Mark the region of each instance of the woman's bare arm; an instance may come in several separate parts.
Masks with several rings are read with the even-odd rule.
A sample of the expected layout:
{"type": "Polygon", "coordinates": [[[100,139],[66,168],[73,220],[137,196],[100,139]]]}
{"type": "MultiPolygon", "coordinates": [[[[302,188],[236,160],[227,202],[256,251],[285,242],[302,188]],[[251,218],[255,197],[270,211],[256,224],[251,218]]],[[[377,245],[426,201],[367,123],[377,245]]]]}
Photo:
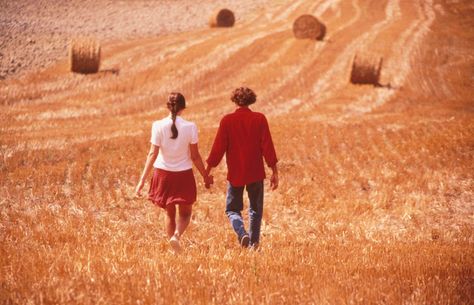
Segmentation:
{"type": "Polygon", "coordinates": [[[138,183],[135,190],[135,195],[140,198],[141,194],[140,193],[149,174],[158,155],[159,151],[159,147],[152,144],[151,143],[150,147],[142,174],[138,183]]]}

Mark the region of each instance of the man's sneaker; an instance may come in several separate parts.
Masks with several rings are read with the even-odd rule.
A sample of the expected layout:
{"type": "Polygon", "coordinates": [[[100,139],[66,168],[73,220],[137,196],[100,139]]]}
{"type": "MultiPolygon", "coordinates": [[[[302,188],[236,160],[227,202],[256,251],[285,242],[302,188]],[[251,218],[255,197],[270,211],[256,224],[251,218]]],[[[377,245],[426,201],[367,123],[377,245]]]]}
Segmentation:
{"type": "Polygon", "coordinates": [[[240,240],[240,243],[242,247],[247,248],[249,246],[250,238],[249,240],[249,236],[250,235],[246,234],[242,236],[240,240]]]}
{"type": "Polygon", "coordinates": [[[257,251],[259,248],[259,243],[253,243],[253,244],[249,246],[251,250],[257,251]]]}

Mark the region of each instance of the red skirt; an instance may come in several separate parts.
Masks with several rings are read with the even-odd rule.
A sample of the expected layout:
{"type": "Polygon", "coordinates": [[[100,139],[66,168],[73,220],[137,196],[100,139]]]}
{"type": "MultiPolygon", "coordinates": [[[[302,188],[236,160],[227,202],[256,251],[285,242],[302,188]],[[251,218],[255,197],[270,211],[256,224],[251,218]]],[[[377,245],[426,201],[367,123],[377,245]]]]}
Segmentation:
{"type": "Polygon", "coordinates": [[[153,174],[150,185],[148,197],[153,203],[163,208],[170,204],[193,204],[196,200],[196,183],[192,169],[176,172],[168,171],[155,168],[153,174]]]}

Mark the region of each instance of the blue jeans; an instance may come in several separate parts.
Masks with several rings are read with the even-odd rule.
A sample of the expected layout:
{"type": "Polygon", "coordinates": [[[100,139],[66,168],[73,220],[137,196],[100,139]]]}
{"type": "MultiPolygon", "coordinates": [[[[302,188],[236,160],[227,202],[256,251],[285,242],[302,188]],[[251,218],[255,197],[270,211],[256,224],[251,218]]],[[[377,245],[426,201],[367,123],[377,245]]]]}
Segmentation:
{"type": "MultiPolygon", "coordinates": [[[[247,191],[250,204],[249,209],[250,229],[249,227],[250,247],[259,243],[261,222],[263,213],[263,206],[264,192],[263,181],[252,183],[245,186],[247,191]]],[[[245,229],[241,212],[243,209],[243,196],[244,186],[240,187],[234,187],[228,182],[226,201],[226,214],[230,221],[232,226],[238,237],[239,241],[247,233],[245,229]]]]}

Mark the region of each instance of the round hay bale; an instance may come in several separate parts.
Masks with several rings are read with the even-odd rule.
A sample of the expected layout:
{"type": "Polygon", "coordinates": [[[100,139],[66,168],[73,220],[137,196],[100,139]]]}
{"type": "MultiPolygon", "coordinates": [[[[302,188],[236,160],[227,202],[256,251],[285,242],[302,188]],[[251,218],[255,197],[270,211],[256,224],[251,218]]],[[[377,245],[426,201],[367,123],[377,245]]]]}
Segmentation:
{"type": "Polygon", "coordinates": [[[351,73],[350,82],[354,84],[371,84],[375,86],[380,86],[380,78],[383,61],[383,57],[376,56],[369,54],[356,54],[354,58],[351,73]]]}
{"type": "Polygon", "coordinates": [[[293,26],[293,30],[294,36],[298,39],[308,39],[323,40],[326,33],[326,26],[315,17],[311,15],[301,15],[294,21],[293,26]]]}
{"type": "Polygon", "coordinates": [[[231,27],[233,26],[235,22],[235,18],[234,14],[231,10],[227,9],[220,9],[211,16],[210,21],[209,23],[211,27],[231,27]]]}
{"type": "Polygon", "coordinates": [[[70,51],[69,55],[70,59],[70,69],[72,72],[86,74],[96,73],[99,71],[101,55],[101,48],[99,44],[96,39],[90,38],[80,38],[72,40],[70,47],[70,51]]]}

